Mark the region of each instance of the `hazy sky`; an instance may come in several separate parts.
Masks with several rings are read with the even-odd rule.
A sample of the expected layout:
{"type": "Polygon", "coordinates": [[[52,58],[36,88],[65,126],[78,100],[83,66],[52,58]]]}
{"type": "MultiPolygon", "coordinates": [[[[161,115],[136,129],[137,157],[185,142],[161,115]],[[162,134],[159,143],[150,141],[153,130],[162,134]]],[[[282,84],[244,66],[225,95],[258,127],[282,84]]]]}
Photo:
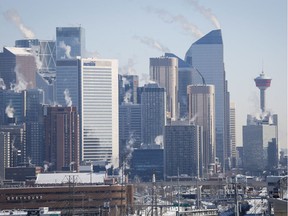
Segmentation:
{"type": "Polygon", "coordinates": [[[259,91],[255,86],[253,79],[259,75],[263,69],[266,74],[272,78],[271,86],[266,92],[266,106],[268,110],[279,115],[279,144],[283,147],[287,145],[287,0],[178,0],[82,0],[51,1],[33,0],[0,0],[0,46],[14,46],[15,40],[24,38],[24,34],[20,30],[25,31],[26,36],[34,36],[39,39],[55,39],[56,27],[83,26],[86,32],[86,49],[99,57],[119,59],[120,71],[128,71],[138,74],[143,81],[148,78],[149,66],[149,57],[158,57],[167,52],[172,52],[182,58],[191,44],[201,36],[206,34],[221,25],[224,47],[224,61],[231,99],[236,105],[237,145],[242,145],[242,127],[246,122],[246,115],[260,112],[259,97],[259,91]]]}

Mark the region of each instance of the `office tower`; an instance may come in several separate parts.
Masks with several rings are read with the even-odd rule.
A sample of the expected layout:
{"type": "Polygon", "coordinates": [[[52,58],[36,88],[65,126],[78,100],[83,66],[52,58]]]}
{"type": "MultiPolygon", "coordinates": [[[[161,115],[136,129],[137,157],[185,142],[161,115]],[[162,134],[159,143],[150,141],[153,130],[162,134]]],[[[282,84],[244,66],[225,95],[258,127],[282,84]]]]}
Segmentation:
{"type": "Polygon", "coordinates": [[[277,125],[265,124],[260,124],[258,125],[249,125],[243,126],[243,168],[251,173],[251,175],[259,174],[266,170],[270,168],[271,164],[268,163],[268,155],[272,156],[273,152],[278,151],[276,150],[277,142],[277,125]]]}
{"type": "Polygon", "coordinates": [[[6,180],[5,179],[5,168],[10,167],[10,133],[8,132],[0,132],[0,181],[6,180]]]}
{"type": "Polygon", "coordinates": [[[166,100],[167,106],[166,104],[167,112],[167,117],[177,121],[178,117],[178,59],[174,57],[161,57],[157,58],[150,58],[150,79],[153,81],[157,82],[160,86],[160,87],[165,88],[166,92],[166,100]]]}
{"type": "Polygon", "coordinates": [[[235,104],[234,102],[230,102],[230,138],[231,154],[231,158],[232,168],[236,168],[237,151],[236,150],[236,115],[235,104]]]}
{"type": "Polygon", "coordinates": [[[140,87],[138,87],[137,90],[137,104],[141,104],[141,96],[144,89],[144,86],[140,87]]]}
{"type": "Polygon", "coordinates": [[[161,87],[156,83],[150,83],[143,86],[143,91],[141,95],[141,124],[142,124],[141,128],[142,142],[147,145],[155,143],[155,138],[158,136],[163,136],[164,128],[166,121],[166,95],[165,88],[161,87]]]}
{"type": "Polygon", "coordinates": [[[34,57],[37,68],[36,81],[36,87],[43,90],[45,93],[45,103],[47,104],[51,103],[55,101],[53,89],[54,82],[56,78],[56,45],[55,41],[51,40],[28,39],[15,40],[15,47],[30,48],[34,57]]]}
{"type": "Polygon", "coordinates": [[[200,125],[203,129],[203,162],[202,160],[204,170],[204,174],[207,175],[210,162],[211,163],[215,163],[215,151],[216,151],[215,147],[216,143],[215,138],[215,89],[213,85],[190,85],[187,87],[188,101],[188,118],[191,124],[200,125]]]}
{"type": "Polygon", "coordinates": [[[85,33],[83,28],[81,27],[57,27],[56,30],[56,54],[57,60],[62,59],[74,59],[78,57],[85,57],[85,33]]]}
{"type": "Polygon", "coordinates": [[[259,88],[260,92],[260,107],[263,113],[264,111],[265,113],[265,90],[270,87],[271,81],[272,79],[269,77],[265,76],[264,72],[262,70],[262,73],[258,77],[254,79],[256,86],[259,88]]]}
{"type": "Polygon", "coordinates": [[[124,91],[123,84],[122,75],[120,74],[118,74],[118,100],[119,106],[122,104],[124,96],[124,91]]]}
{"type": "Polygon", "coordinates": [[[179,112],[179,118],[184,118],[184,119],[188,117],[188,113],[187,94],[187,86],[193,84],[192,79],[193,75],[197,74],[198,76],[198,72],[189,64],[177,56],[171,53],[165,53],[165,57],[174,57],[178,59],[178,92],[179,112]]]}
{"type": "Polygon", "coordinates": [[[120,79],[122,79],[123,80],[118,83],[123,85],[119,86],[119,104],[122,104],[122,102],[131,102],[135,104],[137,103],[137,89],[139,85],[139,79],[137,75],[119,75],[120,79]]]}
{"type": "Polygon", "coordinates": [[[77,170],[79,163],[79,116],[77,112],[75,107],[58,107],[44,106],[44,117],[45,139],[45,163],[50,166],[50,170],[58,170],[56,171],[65,170],[77,170]]]}
{"type": "Polygon", "coordinates": [[[44,135],[43,114],[42,105],[44,101],[44,94],[42,90],[38,89],[32,89],[24,91],[25,105],[25,113],[26,135],[26,154],[28,162],[38,166],[43,166],[45,148],[44,147],[44,135]]]}
{"type": "Polygon", "coordinates": [[[70,106],[72,105],[76,107],[78,112],[80,113],[81,107],[81,63],[80,59],[66,59],[64,60],[59,60],[57,61],[56,72],[56,77],[57,77],[55,85],[55,89],[56,99],[57,103],[63,106],[70,106]]]}
{"type": "Polygon", "coordinates": [[[9,124],[11,119],[15,119],[13,121],[17,123],[23,123],[25,120],[24,115],[25,117],[24,110],[24,106],[25,102],[24,97],[24,92],[16,92],[12,90],[1,90],[0,88],[0,125],[5,125],[9,124]]]}
{"type": "MultiPolygon", "coordinates": [[[[231,142],[228,139],[229,134],[226,130],[228,129],[229,118],[226,117],[230,115],[227,112],[229,105],[227,101],[227,85],[225,75],[223,55],[223,44],[221,30],[219,29],[210,32],[192,44],[188,50],[185,57],[185,61],[193,66],[203,77],[206,84],[210,84],[215,86],[215,97],[216,139],[216,155],[219,159],[222,165],[225,166],[226,154],[225,150],[227,149],[227,145],[231,142]]],[[[203,80],[197,79],[196,75],[193,83],[203,84],[203,80]]]]}
{"type": "Polygon", "coordinates": [[[20,91],[25,89],[34,88],[36,87],[36,75],[37,69],[34,55],[31,48],[4,47],[2,53],[0,53],[0,76],[3,80],[7,89],[15,89],[16,91],[20,91]]]}
{"type": "Polygon", "coordinates": [[[89,59],[82,59],[81,64],[82,77],[81,84],[82,101],[81,102],[82,106],[81,110],[82,132],[82,160],[90,161],[107,161],[113,164],[114,167],[118,167],[119,157],[118,141],[119,137],[118,118],[118,64],[117,60],[99,59],[87,58],[89,59]]]}
{"type": "Polygon", "coordinates": [[[164,149],[135,149],[132,154],[131,165],[130,164],[131,179],[137,178],[145,182],[151,182],[153,174],[155,174],[155,179],[158,181],[163,180],[164,174],[164,149]]]}
{"type": "Polygon", "coordinates": [[[15,124],[11,118],[11,123],[7,125],[0,125],[0,133],[4,133],[6,135],[4,136],[9,136],[9,141],[5,141],[11,145],[8,147],[10,150],[10,159],[9,157],[10,163],[10,167],[14,167],[19,166],[25,163],[26,163],[26,142],[25,125],[23,124],[15,124]]]}
{"type": "Polygon", "coordinates": [[[174,122],[170,125],[165,125],[164,140],[164,166],[165,168],[164,173],[164,177],[182,175],[202,177],[203,172],[202,167],[202,147],[203,143],[202,134],[202,128],[201,126],[189,124],[189,123],[184,121],[174,122]]]}
{"type": "Polygon", "coordinates": [[[122,162],[123,157],[129,157],[130,151],[135,148],[139,148],[141,143],[141,105],[139,104],[133,104],[130,102],[128,103],[123,103],[119,107],[119,148],[120,162],[122,162]]]}

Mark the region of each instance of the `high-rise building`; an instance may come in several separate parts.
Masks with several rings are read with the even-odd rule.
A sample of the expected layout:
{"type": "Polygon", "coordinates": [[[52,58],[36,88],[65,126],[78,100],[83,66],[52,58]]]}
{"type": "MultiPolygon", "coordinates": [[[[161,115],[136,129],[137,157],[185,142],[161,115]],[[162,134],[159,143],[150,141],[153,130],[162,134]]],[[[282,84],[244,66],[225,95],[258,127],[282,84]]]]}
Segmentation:
{"type": "Polygon", "coordinates": [[[2,182],[5,178],[5,168],[10,167],[10,133],[8,132],[0,132],[0,179],[2,182]]]}
{"type": "Polygon", "coordinates": [[[36,87],[36,75],[37,69],[35,60],[35,56],[34,56],[31,48],[4,47],[2,53],[0,53],[0,76],[3,80],[7,90],[12,88],[16,90],[16,91],[20,91],[25,89],[34,88],[36,87]]]}
{"type": "Polygon", "coordinates": [[[55,87],[56,99],[57,103],[63,106],[70,106],[72,105],[76,107],[78,112],[80,113],[81,107],[81,63],[80,59],[67,59],[63,60],[58,60],[57,62],[56,73],[56,78],[57,76],[55,87]]]}
{"type": "Polygon", "coordinates": [[[1,125],[0,128],[0,133],[5,133],[7,137],[9,133],[9,140],[6,142],[10,144],[9,148],[10,150],[10,159],[9,157],[10,163],[10,167],[14,167],[22,165],[22,164],[27,162],[26,159],[26,140],[25,125],[23,124],[15,124],[15,121],[14,123],[12,118],[11,123],[7,125],[1,125]]]}
{"type": "Polygon", "coordinates": [[[237,164],[237,158],[236,141],[236,111],[235,104],[234,102],[230,102],[230,134],[231,158],[231,162],[232,168],[236,168],[237,164]]]}
{"type": "Polygon", "coordinates": [[[44,106],[44,117],[45,139],[45,160],[47,164],[50,164],[50,170],[58,170],[56,171],[65,170],[77,170],[79,163],[79,116],[77,112],[75,107],[57,107],[44,106]]]}
{"type": "Polygon", "coordinates": [[[246,171],[250,171],[252,175],[261,173],[265,170],[269,169],[270,164],[268,162],[268,155],[272,156],[273,152],[277,151],[276,149],[277,143],[275,143],[277,140],[277,125],[260,124],[258,125],[249,125],[243,126],[243,167],[246,171]]]}
{"type": "Polygon", "coordinates": [[[161,57],[157,58],[150,58],[150,79],[156,82],[161,86],[159,87],[165,88],[166,92],[166,101],[167,117],[176,120],[178,119],[178,59],[174,57],[161,57]]]}
{"type": "MultiPolygon", "coordinates": [[[[229,123],[229,120],[227,110],[229,110],[229,104],[227,100],[227,94],[228,94],[224,68],[223,45],[221,30],[219,29],[210,32],[192,44],[188,50],[185,57],[185,61],[193,66],[203,77],[206,83],[207,84],[211,84],[215,86],[215,114],[216,122],[215,120],[216,132],[216,155],[219,159],[222,165],[225,166],[227,144],[228,145],[230,144],[229,131],[227,131],[229,123]]],[[[203,80],[199,80],[195,75],[195,79],[193,79],[193,83],[197,84],[203,84],[203,80]]]]}
{"type": "Polygon", "coordinates": [[[119,107],[119,148],[120,162],[124,161],[123,160],[123,156],[124,157],[128,156],[125,154],[129,154],[132,149],[130,148],[139,148],[141,143],[141,105],[139,104],[134,104],[130,103],[122,103],[119,107]]]}
{"type": "Polygon", "coordinates": [[[202,160],[204,170],[204,174],[207,175],[209,170],[209,164],[215,163],[215,153],[216,147],[215,149],[216,144],[215,137],[215,89],[213,85],[190,85],[187,87],[188,101],[188,105],[189,111],[188,118],[191,124],[199,125],[203,127],[203,162],[202,160]]]}
{"type": "Polygon", "coordinates": [[[44,101],[44,95],[42,90],[38,89],[32,89],[24,91],[25,105],[25,114],[26,136],[26,154],[28,162],[38,166],[43,166],[45,146],[44,143],[44,135],[43,114],[42,105],[44,101]]]}
{"type": "Polygon", "coordinates": [[[165,88],[161,87],[156,83],[149,83],[144,86],[141,96],[141,133],[142,139],[141,139],[144,144],[154,144],[157,136],[163,136],[164,128],[166,121],[166,95],[165,88]]]}
{"type": "Polygon", "coordinates": [[[56,78],[56,45],[55,41],[51,40],[28,39],[15,40],[15,47],[27,48],[31,48],[32,53],[35,59],[36,64],[37,68],[36,79],[36,84],[37,88],[42,89],[45,94],[45,103],[50,104],[55,101],[53,84],[56,78]]]}
{"type": "Polygon", "coordinates": [[[57,27],[56,30],[56,54],[57,60],[62,59],[74,59],[78,57],[85,57],[85,32],[83,28],[81,27],[57,27]]]}
{"type": "Polygon", "coordinates": [[[139,79],[137,75],[119,75],[119,79],[122,79],[119,84],[121,84],[121,86],[119,86],[119,104],[122,104],[122,102],[131,102],[135,104],[137,103],[137,89],[139,85],[139,79]],[[123,89],[120,89],[121,88],[123,89]]]}
{"type": "Polygon", "coordinates": [[[165,57],[173,57],[178,59],[178,93],[179,113],[179,118],[185,119],[188,115],[187,93],[187,86],[193,84],[192,77],[193,79],[193,75],[197,74],[197,71],[189,64],[174,54],[170,53],[165,53],[165,57]]]}
{"type": "Polygon", "coordinates": [[[24,92],[16,92],[12,90],[1,90],[0,88],[0,125],[5,125],[9,124],[11,119],[17,123],[22,123],[25,121],[24,104],[25,106],[24,92]]]}
{"type": "Polygon", "coordinates": [[[194,125],[184,121],[179,122],[174,122],[170,125],[165,125],[164,140],[164,177],[181,175],[194,176],[201,177],[203,173],[202,166],[202,146],[203,142],[202,133],[202,127],[200,126],[194,125]]]}
{"type": "Polygon", "coordinates": [[[118,141],[119,137],[118,132],[119,131],[118,124],[118,64],[117,60],[99,59],[88,58],[86,59],[82,59],[81,64],[81,72],[82,76],[81,83],[81,111],[82,133],[82,160],[90,161],[107,161],[113,164],[114,167],[118,167],[119,157],[118,141]]]}

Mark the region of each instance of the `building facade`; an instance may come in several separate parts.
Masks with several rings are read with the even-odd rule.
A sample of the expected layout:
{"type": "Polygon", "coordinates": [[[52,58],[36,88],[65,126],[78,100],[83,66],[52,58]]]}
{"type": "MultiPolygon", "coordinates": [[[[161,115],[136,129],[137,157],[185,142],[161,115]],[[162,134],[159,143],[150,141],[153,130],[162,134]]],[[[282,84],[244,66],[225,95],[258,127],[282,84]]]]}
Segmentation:
{"type": "Polygon", "coordinates": [[[213,85],[190,85],[187,87],[188,103],[188,118],[191,124],[199,125],[203,127],[203,166],[205,175],[207,175],[209,171],[209,164],[215,163],[216,150],[215,129],[215,89],[213,85]]]}
{"type": "Polygon", "coordinates": [[[85,57],[85,32],[84,28],[80,27],[57,27],[56,30],[56,58],[57,60],[62,59],[74,59],[78,57],[85,57]]]}
{"type": "Polygon", "coordinates": [[[119,146],[118,107],[118,60],[98,59],[89,58],[87,59],[82,59],[81,64],[81,99],[82,97],[81,104],[82,146],[82,160],[90,161],[107,161],[111,163],[116,167],[118,167],[119,161],[119,146]]]}
{"type": "Polygon", "coordinates": [[[161,57],[157,58],[150,58],[150,79],[153,81],[157,82],[160,86],[160,87],[165,88],[166,92],[166,101],[167,117],[173,119],[173,120],[177,120],[179,115],[178,114],[178,59],[174,57],[161,57]]]}
{"type": "Polygon", "coordinates": [[[141,96],[141,130],[142,142],[147,145],[155,143],[155,137],[163,135],[164,129],[166,122],[166,93],[164,88],[159,86],[159,84],[155,83],[149,83],[144,86],[141,96]]]}
{"type": "Polygon", "coordinates": [[[173,124],[165,126],[164,139],[164,177],[166,178],[169,176],[177,176],[182,175],[191,176],[202,177],[203,172],[202,167],[202,152],[203,142],[202,127],[196,125],[188,124],[188,122],[172,122],[173,124]]]}
{"type": "Polygon", "coordinates": [[[54,106],[56,107],[48,106],[44,106],[44,117],[45,139],[45,163],[50,165],[50,170],[55,170],[59,171],[64,170],[77,170],[79,163],[79,116],[77,112],[75,107],[64,107],[54,106]]]}

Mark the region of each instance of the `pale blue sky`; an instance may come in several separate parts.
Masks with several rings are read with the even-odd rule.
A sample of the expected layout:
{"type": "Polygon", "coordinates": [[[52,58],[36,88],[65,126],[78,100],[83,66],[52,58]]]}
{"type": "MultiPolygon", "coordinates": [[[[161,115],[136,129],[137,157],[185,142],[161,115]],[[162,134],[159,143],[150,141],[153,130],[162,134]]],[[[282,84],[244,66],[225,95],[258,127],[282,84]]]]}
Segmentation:
{"type": "Polygon", "coordinates": [[[287,139],[287,0],[198,0],[199,7],[197,11],[192,3],[197,1],[187,0],[109,0],[102,1],[98,0],[74,0],[60,1],[52,0],[48,1],[38,0],[0,0],[0,46],[13,46],[15,40],[24,38],[16,26],[7,20],[3,14],[8,10],[16,10],[25,25],[34,32],[37,39],[55,39],[56,27],[73,26],[83,26],[86,31],[86,50],[99,53],[101,57],[119,59],[120,68],[129,68],[142,77],[147,77],[149,70],[149,57],[160,57],[164,52],[150,46],[153,39],[164,47],[182,58],[191,44],[197,40],[194,34],[187,30],[192,24],[197,26],[204,35],[215,28],[211,21],[200,13],[200,7],[207,9],[216,16],[221,25],[224,47],[224,56],[226,76],[231,94],[231,100],[236,103],[237,127],[237,145],[242,145],[242,127],[246,122],[246,114],[259,112],[259,92],[255,85],[253,80],[262,70],[262,65],[266,74],[272,78],[272,85],[267,91],[266,108],[279,115],[279,142],[282,147],[286,146],[287,139]],[[143,42],[150,43],[149,46],[143,42]]]}

